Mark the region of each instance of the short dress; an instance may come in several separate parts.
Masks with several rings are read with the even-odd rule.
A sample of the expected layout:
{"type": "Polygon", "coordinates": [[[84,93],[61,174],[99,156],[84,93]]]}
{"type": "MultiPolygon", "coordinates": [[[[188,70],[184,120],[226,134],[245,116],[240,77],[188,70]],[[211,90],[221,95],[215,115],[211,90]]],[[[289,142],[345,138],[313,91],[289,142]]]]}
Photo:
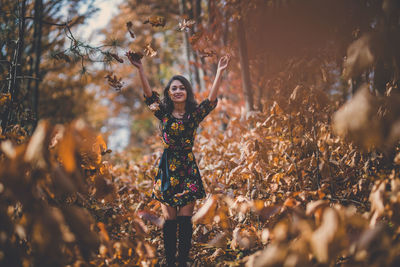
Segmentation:
{"type": "Polygon", "coordinates": [[[198,105],[193,112],[185,114],[181,119],[174,117],[171,113],[166,111],[160,103],[159,93],[152,91],[152,97],[145,97],[145,102],[156,117],[160,120],[161,126],[162,139],[164,146],[164,150],[157,167],[151,197],[173,207],[184,206],[191,202],[205,197],[205,192],[198,167],[192,149],[197,129],[200,123],[217,105],[218,99],[212,102],[207,98],[198,105]]]}

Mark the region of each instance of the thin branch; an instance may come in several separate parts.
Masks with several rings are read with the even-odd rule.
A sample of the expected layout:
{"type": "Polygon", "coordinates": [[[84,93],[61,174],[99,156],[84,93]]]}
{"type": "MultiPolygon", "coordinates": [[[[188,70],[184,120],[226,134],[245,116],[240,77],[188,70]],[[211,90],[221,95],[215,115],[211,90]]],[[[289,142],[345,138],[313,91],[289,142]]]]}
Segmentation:
{"type": "Polygon", "coordinates": [[[341,199],[332,197],[330,198],[328,197],[329,200],[344,202],[351,202],[365,207],[366,205],[366,204],[359,201],[358,201],[351,199],[341,199]]]}
{"type": "Polygon", "coordinates": [[[7,60],[0,60],[0,63],[6,63],[10,65],[13,63],[7,60]]]}
{"type": "MultiPolygon", "coordinates": [[[[68,23],[72,22],[70,21],[71,22],[60,23],[56,23],[48,21],[42,20],[41,19],[42,23],[44,23],[50,25],[58,26],[63,27],[69,26],[68,25],[68,23]]],[[[27,16],[29,17],[25,17],[25,19],[34,19],[34,17],[33,17],[27,16]]]]}
{"type": "MultiPolygon", "coordinates": [[[[41,81],[41,79],[35,77],[29,76],[16,76],[15,79],[31,79],[41,81]]],[[[7,81],[15,78],[7,78],[4,80],[8,80],[7,81]]],[[[2,81],[4,81],[3,79],[2,81]]]]}

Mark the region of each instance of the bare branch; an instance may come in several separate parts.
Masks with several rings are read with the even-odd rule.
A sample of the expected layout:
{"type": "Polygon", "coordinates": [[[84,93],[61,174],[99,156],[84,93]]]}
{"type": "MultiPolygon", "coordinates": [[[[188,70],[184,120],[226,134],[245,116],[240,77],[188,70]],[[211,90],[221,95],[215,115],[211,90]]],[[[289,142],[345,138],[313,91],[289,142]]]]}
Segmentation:
{"type": "MultiPolygon", "coordinates": [[[[42,23],[44,23],[50,25],[58,26],[63,27],[65,27],[69,25],[67,24],[71,22],[62,23],[58,23],[42,20],[41,19],[42,23]]],[[[25,17],[25,19],[34,19],[34,17],[33,17],[27,16],[29,17],[25,17]]]]}
{"type": "MultiPolygon", "coordinates": [[[[13,78],[18,79],[31,79],[40,81],[43,80],[32,76],[17,76],[13,78]]],[[[7,78],[1,81],[7,80],[5,81],[11,80],[11,78],[7,78]]]]}

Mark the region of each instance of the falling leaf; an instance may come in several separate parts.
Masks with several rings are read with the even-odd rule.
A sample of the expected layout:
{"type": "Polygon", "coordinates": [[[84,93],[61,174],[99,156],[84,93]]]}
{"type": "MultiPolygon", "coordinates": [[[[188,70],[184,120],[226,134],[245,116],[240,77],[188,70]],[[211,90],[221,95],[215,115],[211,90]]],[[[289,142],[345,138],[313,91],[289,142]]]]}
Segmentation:
{"type": "Polygon", "coordinates": [[[372,45],[372,41],[375,40],[371,34],[367,34],[352,43],[349,47],[347,51],[347,59],[345,60],[343,74],[347,79],[358,75],[371,66],[375,59],[374,54],[371,49],[372,45]]]}
{"type": "Polygon", "coordinates": [[[189,31],[193,26],[196,22],[193,20],[189,20],[183,19],[183,21],[180,21],[178,27],[178,31],[189,31]]]}
{"type": "Polygon", "coordinates": [[[127,29],[130,35],[134,40],[136,37],[133,30],[133,23],[130,21],[126,23],[127,29]]]}
{"type": "Polygon", "coordinates": [[[112,74],[108,74],[104,77],[107,79],[109,85],[117,91],[121,91],[123,86],[123,83],[121,82],[122,78],[117,78],[117,76],[112,74]]]}
{"type": "Polygon", "coordinates": [[[152,48],[150,42],[149,45],[148,43],[144,49],[144,54],[147,56],[151,57],[155,57],[157,55],[157,51],[156,51],[152,48]]]}
{"type": "Polygon", "coordinates": [[[214,217],[216,207],[217,203],[217,200],[215,196],[211,196],[196,213],[192,218],[193,222],[196,223],[201,223],[206,224],[211,223],[214,217]]]}
{"type": "Polygon", "coordinates": [[[125,62],[123,60],[123,59],[120,58],[117,54],[113,53],[109,53],[110,55],[111,56],[116,60],[121,63],[125,62]]]}
{"type": "Polygon", "coordinates": [[[71,60],[70,56],[69,56],[63,52],[59,52],[52,54],[53,55],[51,56],[57,60],[63,60],[67,62],[71,62],[71,60]]]}
{"type": "Polygon", "coordinates": [[[377,113],[379,104],[377,98],[371,95],[367,85],[363,85],[352,98],[337,111],[335,113],[333,117],[333,130],[341,136],[350,138],[354,141],[366,148],[370,148],[376,146],[381,146],[384,141],[381,122],[378,118],[377,113]]]}
{"type": "Polygon", "coordinates": [[[74,138],[71,131],[67,131],[59,143],[58,156],[64,167],[66,171],[71,173],[76,170],[75,155],[75,145],[74,138]]]}
{"type": "Polygon", "coordinates": [[[320,227],[312,234],[311,238],[311,242],[312,248],[319,262],[324,263],[328,262],[329,258],[329,249],[332,242],[339,227],[339,219],[337,214],[332,208],[326,208],[323,214],[322,223],[320,227]]]}
{"type": "Polygon", "coordinates": [[[159,27],[164,27],[166,23],[166,19],[164,17],[158,16],[152,16],[150,17],[143,22],[145,24],[149,23],[154,27],[161,26],[159,27]]]}
{"type": "Polygon", "coordinates": [[[28,144],[24,158],[26,162],[36,163],[38,167],[45,167],[46,163],[44,158],[45,144],[46,133],[49,127],[49,122],[48,122],[44,120],[40,121],[34,132],[32,137],[28,144]]]}
{"type": "Polygon", "coordinates": [[[207,57],[212,57],[217,56],[217,54],[214,50],[204,49],[203,50],[199,50],[200,57],[204,58],[207,57]]]}

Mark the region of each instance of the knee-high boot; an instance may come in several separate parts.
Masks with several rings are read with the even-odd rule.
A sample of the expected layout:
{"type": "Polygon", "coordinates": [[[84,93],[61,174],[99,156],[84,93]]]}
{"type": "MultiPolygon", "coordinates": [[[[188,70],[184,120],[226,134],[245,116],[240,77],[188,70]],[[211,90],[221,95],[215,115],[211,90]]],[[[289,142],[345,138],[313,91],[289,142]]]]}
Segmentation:
{"type": "Polygon", "coordinates": [[[192,227],[191,216],[178,216],[177,218],[179,226],[178,236],[179,240],[178,247],[178,266],[182,267],[187,265],[186,264],[188,259],[189,253],[191,246],[192,235],[193,229],[192,227]]]}
{"type": "Polygon", "coordinates": [[[165,252],[166,262],[168,267],[177,266],[175,265],[176,259],[176,251],[177,235],[176,237],[177,229],[177,220],[165,220],[163,227],[164,248],[165,252]]]}

